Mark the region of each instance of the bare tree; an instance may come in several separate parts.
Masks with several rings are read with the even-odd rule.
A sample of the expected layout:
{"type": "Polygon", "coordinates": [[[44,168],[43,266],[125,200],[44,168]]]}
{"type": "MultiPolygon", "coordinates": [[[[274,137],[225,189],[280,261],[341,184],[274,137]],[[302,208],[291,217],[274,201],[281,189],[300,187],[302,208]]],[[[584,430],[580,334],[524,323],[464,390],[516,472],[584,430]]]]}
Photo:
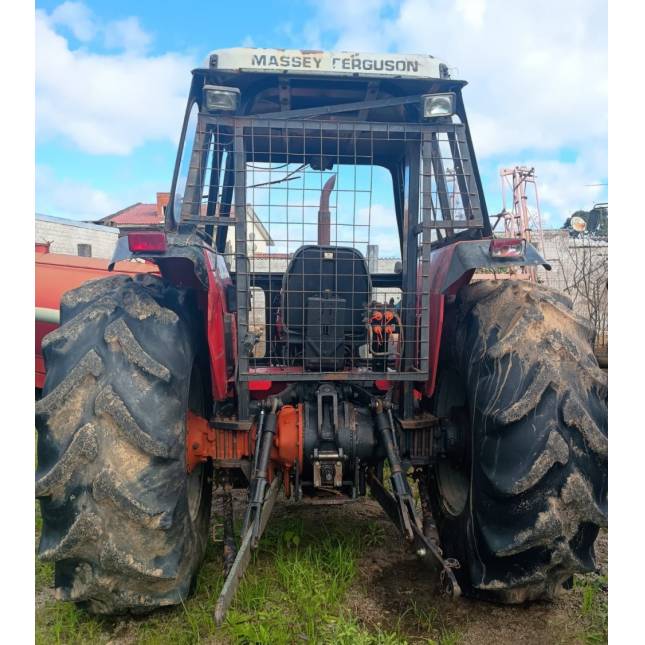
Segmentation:
{"type": "Polygon", "coordinates": [[[559,245],[559,257],[563,282],[562,289],[572,299],[575,311],[590,321],[594,331],[594,345],[598,356],[606,358],[608,339],[608,264],[607,241],[584,237],[574,238],[563,237],[559,245]]]}

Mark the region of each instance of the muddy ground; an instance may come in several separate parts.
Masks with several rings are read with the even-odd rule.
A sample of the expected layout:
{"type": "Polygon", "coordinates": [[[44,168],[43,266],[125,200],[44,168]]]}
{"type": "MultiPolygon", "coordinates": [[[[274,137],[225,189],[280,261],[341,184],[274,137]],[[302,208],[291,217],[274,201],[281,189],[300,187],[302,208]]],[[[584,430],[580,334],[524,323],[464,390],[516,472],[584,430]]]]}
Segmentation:
{"type": "MultiPolygon", "coordinates": [[[[582,589],[563,590],[555,603],[537,603],[521,606],[505,606],[461,598],[455,601],[442,597],[429,582],[430,573],[414,554],[407,551],[397,531],[377,503],[371,499],[363,499],[343,506],[321,506],[295,505],[283,502],[276,503],[275,515],[294,514],[312,517],[323,524],[327,518],[345,519],[360,529],[363,520],[382,526],[382,543],[360,558],[358,577],[348,596],[351,612],[364,624],[391,630],[399,621],[404,620],[403,631],[409,636],[422,638],[428,634],[429,621],[434,630],[441,630],[450,636],[445,640],[463,645],[550,644],[594,642],[604,641],[589,636],[581,622],[582,589]]],[[[597,561],[602,575],[607,575],[607,532],[602,530],[596,543],[597,561]]],[[[599,593],[607,594],[604,587],[599,593]]]]}
{"type": "MultiPolygon", "coordinates": [[[[332,616],[320,614],[320,624],[327,624],[342,612],[358,625],[358,630],[342,639],[342,644],[385,645],[424,643],[434,645],[487,645],[601,643],[607,642],[607,532],[602,531],[595,546],[601,575],[576,576],[574,589],[564,590],[554,603],[535,603],[525,606],[504,606],[465,599],[451,601],[439,595],[432,583],[433,575],[414,554],[407,551],[398,532],[374,500],[368,498],[341,505],[296,504],[278,499],[263,544],[268,543],[288,527],[300,524],[307,527],[309,544],[322,545],[326,529],[342,525],[344,536],[360,537],[363,546],[356,556],[356,570],[348,590],[342,592],[332,616]]],[[[203,580],[202,588],[181,608],[171,608],[138,618],[101,619],[89,616],[69,603],[54,601],[53,568],[47,564],[36,567],[36,644],[158,645],[168,643],[175,645],[253,643],[256,639],[241,636],[230,629],[218,630],[212,622],[212,607],[222,585],[220,540],[210,546],[200,575],[203,580]]],[[[257,615],[268,628],[261,643],[333,643],[320,628],[313,637],[291,632],[276,634],[267,617],[280,596],[273,595],[237,613],[240,619],[253,622],[257,615]]],[[[251,563],[247,578],[266,580],[269,585],[276,585],[271,548],[251,563]]],[[[213,508],[213,534],[221,536],[221,497],[217,495],[213,508]]],[[[246,496],[243,491],[234,491],[236,523],[241,521],[246,496]]],[[[283,592],[292,597],[296,592],[287,585],[283,592]]]]}

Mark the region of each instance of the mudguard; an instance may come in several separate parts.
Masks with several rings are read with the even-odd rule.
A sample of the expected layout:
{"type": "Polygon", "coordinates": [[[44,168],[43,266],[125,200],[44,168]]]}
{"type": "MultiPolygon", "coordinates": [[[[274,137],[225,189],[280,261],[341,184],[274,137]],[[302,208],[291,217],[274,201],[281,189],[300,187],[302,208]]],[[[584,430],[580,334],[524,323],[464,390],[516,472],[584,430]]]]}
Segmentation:
{"type": "Polygon", "coordinates": [[[236,326],[234,322],[234,312],[229,310],[226,290],[232,283],[224,258],[194,235],[166,233],[166,250],[162,252],[136,253],[130,250],[127,235],[119,239],[109,266],[110,271],[120,260],[137,258],[149,260],[158,266],[162,277],[178,288],[194,289],[202,294],[200,309],[204,310],[204,335],[208,344],[212,394],[215,401],[222,401],[230,396],[233,385],[232,377],[237,359],[237,347],[236,326]]]}
{"type": "Polygon", "coordinates": [[[541,265],[547,270],[551,270],[551,266],[545,261],[534,246],[527,243],[521,263],[517,259],[495,258],[489,254],[490,239],[456,242],[437,249],[431,253],[430,271],[429,352],[429,377],[425,384],[424,393],[429,397],[434,393],[443,326],[445,296],[455,294],[463,286],[469,283],[475,270],[486,268],[507,268],[511,266],[541,265]]]}
{"type": "Polygon", "coordinates": [[[193,236],[178,234],[166,233],[167,250],[163,252],[132,252],[129,247],[127,235],[120,237],[108,268],[111,272],[118,261],[138,258],[152,261],[158,266],[163,276],[176,286],[180,286],[205,289],[209,289],[208,268],[204,251],[211,249],[201,241],[193,236]]]}

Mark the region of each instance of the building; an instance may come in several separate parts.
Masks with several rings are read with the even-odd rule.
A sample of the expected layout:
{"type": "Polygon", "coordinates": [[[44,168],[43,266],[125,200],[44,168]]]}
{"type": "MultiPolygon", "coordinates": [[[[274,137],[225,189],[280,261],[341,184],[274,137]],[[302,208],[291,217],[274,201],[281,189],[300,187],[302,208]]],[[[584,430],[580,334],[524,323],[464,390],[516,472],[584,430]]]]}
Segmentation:
{"type": "Polygon", "coordinates": [[[596,351],[598,356],[604,353],[605,361],[608,343],[608,242],[607,238],[585,235],[577,237],[572,237],[566,229],[543,230],[544,249],[542,254],[553,270],[547,272],[541,267],[538,271],[538,282],[561,291],[571,298],[575,312],[591,323],[595,336],[596,351]]]}
{"type": "Polygon", "coordinates": [[[60,254],[99,258],[111,258],[113,254],[119,235],[119,228],[61,218],[37,213],[35,224],[35,240],[37,250],[60,254]]]}
{"type": "MultiPolygon", "coordinates": [[[[126,235],[130,232],[144,230],[162,230],[164,226],[165,216],[170,194],[166,192],[158,192],[156,196],[156,203],[144,203],[138,202],[112,214],[105,216],[94,223],[111,227],[118,227],[121,235],[126,235]]],[[[249,251],[251,255],[267,253],[274,242],[252,207],[247,205],[247,217],[248,237],[250,246],[249,251]]]]}
{"type": "Polygon", "coordinates": [[[137,202],[115,213],[105,216],[94,223],[106,226],[118,228],[120,237],[129,233],[144,230],[162,230],[164,225],[165,212],[169,199],[169,193],[157,192],[155,204],[137,202]]]}
{"type": "Polygon", "coordinates": [[[558,229],[543,231],[543,242],[545,247],[541,250],[545,259],[552,267],[551,272],[540,268],[538,274],[538,281],[549,286],[560,290],[571,295],[576,293],[584,275],[589,276],[595,276],[598,272],[602,272],[602,277],[606,277],[608,254],[608,242],[606,238],[596,238],[585,236],[576,238],[569,235],[568,230],[558,229]]]}

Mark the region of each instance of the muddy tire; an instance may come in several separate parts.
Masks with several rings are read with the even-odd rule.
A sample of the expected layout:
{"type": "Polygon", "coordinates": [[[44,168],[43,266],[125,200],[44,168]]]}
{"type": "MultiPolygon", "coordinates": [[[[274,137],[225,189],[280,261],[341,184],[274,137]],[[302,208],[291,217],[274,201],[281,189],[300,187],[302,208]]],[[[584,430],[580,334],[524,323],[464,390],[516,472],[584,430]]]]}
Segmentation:
{"type": "Polygon", "coordinates": [[[61,305],[61,326],[42,340],[47,373],[42,399],[36,403],[36,423],[38,431],[38,469],[36,475],[36,496],[40,500],[43,522],[39,551],[40,558],[55,562],[56,597],[74,601],[99,614],[142,613],[161,606],[177,604],[187,597],[207,544],[212,472],[206,464],[187,475],[185,456],[185,414],[189,407],[199,412],[205,399],[196,354],[195,334],[183,316],[185,295],[153,276],[132,278],[121,275],[90,282],[64,295],[61,305]]]}
{"type": "Polygon", "coordinates": [[[457,558],[461,567],[455,572],[465,595],[506,603],[517,603],[538,599],[552,599],[562,584],[574,574],[595,570],[594,543],[600,527],[607,525],[607,379],[594,357],[589,326],[573,313],[569,299],[541,286],[515,281],[485,281],[462,289],[446,320],[447,335],[434,404],[437,415],[452,416],[457,436],[461,435],[461,450],[440,462],[431,472],[430,487],[432,505],[445,557],[457,558]]]}

